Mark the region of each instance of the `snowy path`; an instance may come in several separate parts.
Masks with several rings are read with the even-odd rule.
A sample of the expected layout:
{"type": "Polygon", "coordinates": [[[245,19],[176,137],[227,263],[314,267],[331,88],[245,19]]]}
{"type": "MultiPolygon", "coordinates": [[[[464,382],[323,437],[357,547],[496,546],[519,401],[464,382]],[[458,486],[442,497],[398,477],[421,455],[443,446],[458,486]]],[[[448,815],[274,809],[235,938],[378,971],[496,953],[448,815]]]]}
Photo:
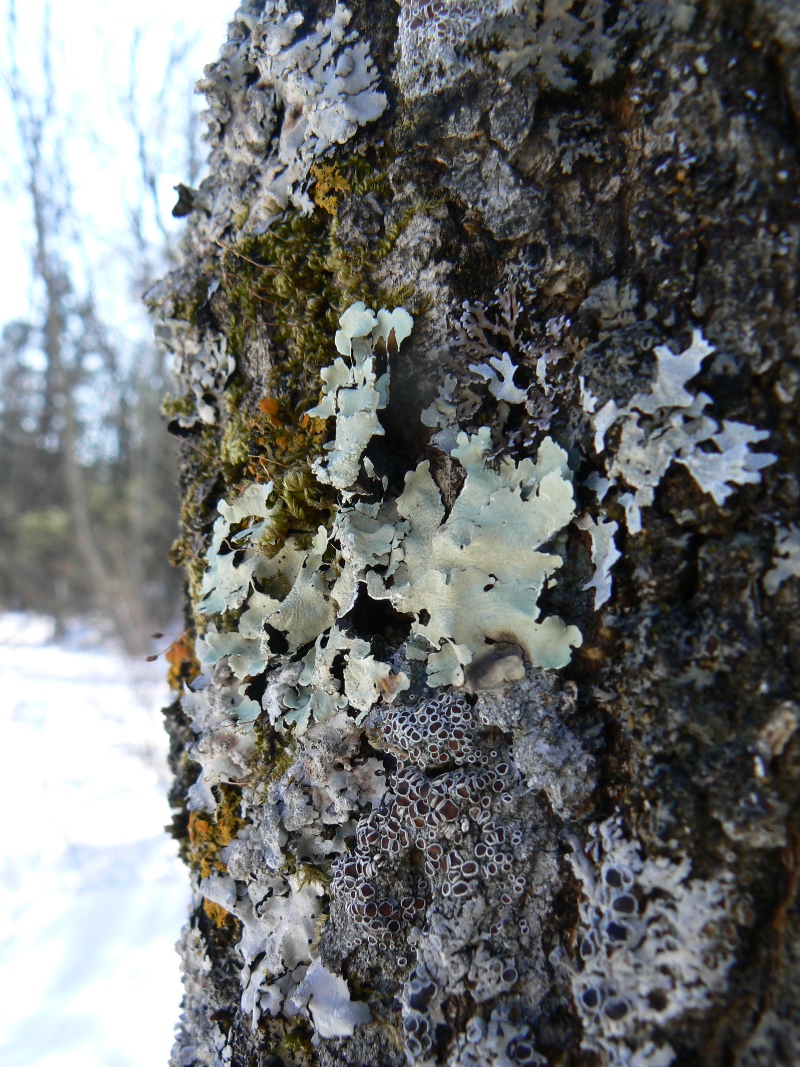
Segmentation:
{"type": "Polygon", "coordinates": [[[2,738],[4,799],[0,859],[0,1063],[5,1067],[162,1067],[167,1061],[182,992],[174,946],[187,913],[188,881],[173,843],[162,831],[170,816],[165,796],[165,738],[158,709],[165,698],[162,664],[143,665],[133,680],[123,661],[108,649],[50,645],[46,621],[8,615],[0,616],[0,734],[2,738]]]}

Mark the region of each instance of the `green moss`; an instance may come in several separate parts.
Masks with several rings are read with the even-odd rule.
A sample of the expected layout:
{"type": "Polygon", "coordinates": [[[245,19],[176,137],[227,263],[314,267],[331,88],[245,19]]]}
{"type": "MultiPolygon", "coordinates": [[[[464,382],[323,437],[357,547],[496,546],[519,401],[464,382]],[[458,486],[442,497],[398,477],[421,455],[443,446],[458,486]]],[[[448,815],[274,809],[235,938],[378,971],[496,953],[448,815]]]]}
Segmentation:
{"type": "MultiPolygon", "coordinates": [[[[388,293],[372,293],[368,275],[388,255],[415,214],[432,206],[422,201],[406,210],[374,245],[345,249],[341,242],[339,218],[320,208],[308,216],[290,209],[262,235],[247,237],[225,250],[220,259],[221,289],[227,301],[226,333],[230,350],[236,355],[242,351],[252,331],[266,327],[272,342],[281,353],[273,387],[277,395],[288,400],[291,406],[312,407],[319,395],[319,370],[330,362],[333,338],[342,311],[359,299],[371,304],[385,304],[388,293]]],[[[340,164],[335,173],[357,199],[373,191],[388,200],[390,190],[381,165],[354,155],[340,164]]],[[[407,300],[412,294],[410,285],[403,295],[407,300]]]]}
{"type": "Polygon", "coordinates": [[[239,381],[225,389],[224,396],[226,416],[220,449],[220,457],[224,468],[229,468],[232,475],[238,480],[242,470],[249,464],[250,454],[251,419],[247,417],[247,413],[242,411],[242,404],[247,394],[247,386],[239,381]]]}
{"type": "Polygon", "coordinates": [[[288,1032],[280,1043],[277,1050],[278,1055],[290,1058],[296,1061],[311,1063],[314,1059],[314,1051],[312,1043],[313,1032],[309,1023],[302,1019],[298,1018],[296,1025],[292,1030],[288,1032]]]}
{"type": "MultiPolygon", "coordinates": [[[[210,490],[220,481],[226,491],[235,488],[245,477],[250,456],[251,415],[240,406],[248,395],[248,385],[236,374],[223,394],[224,406],[221,425],[195,424],[191,437],[183,441],[183,470],[180,523],[180,534],[173,544],[170,554],[170,562],[186,569],[190,600],[194,606],[198,603],[205,565],[202,553],[212,523],[216,515],[216,494],[210,490]]],[[[164,414],[180,413],[184,398],[168,398],[169,408],[164,414]]],[[[204,633],[209,619],[194,613],[198,634],[204,633]]]]}
{"type": "MultiPolygon", "coordinates": [[[[251,339],[268,337],[274,370],[267,397],[255,398],[251,386],[237,371],[224,389],[220,426],[198,426],[186,446],[192,454],[186,458],[180,535],[173,548],[172,561],[186,567],[191,601],[197,604],[205,568],[202,555],[213,515],[209,515],[209,486],[222,480],[225,493],[249,482],[271,482],[280,505],[260,542],[268,555],[280,550],[289,535],[310,538],[320,525],[330,526],[336,501],[329,487],[320,485],[312,473],[312,462],[321,455],[330,430],[322,420],[309,420],[305,413],[320,400],[320,370],[333,360],[333,339],[341,313],[360,299],[372,306],[413,306],[413,284],[372,291],[370,277],[417,213],[436,205],[422,200],[404,211],[372,245],[345,249],[340,233],[339,216],[320,207],[307,217],[294,210],[286,211],[264,234],[241,239],[234,245],[225,244],[213,271],[221,281],[211,307],[233,355],[240,359],[251,339]]],[[[374,153],[372,160],[353,155],[335,166],[339,195],[348,187],[347,200],[373,193],[388,204],[390,191],[385,172],[386,159],[374,153]]],[[[194,412],[193,397],[188,394],[165,399],[164,414],[173,418],[194,412]]],[[[202,633],[208,620],[197,618],[198,632],[202,633]]],[[[205,295],[210,269],[201,287],[205,295]]]]}
{"type": "Polygon", "coordinates": [[[330,874],[318,866],[310,863],[301,863],[297,868],[297,873],[299,877],[300,886],[314,885],[319,886],[326,890],[330,884],[330,874]]]}
{"type": "MultiPolygon", "coordinates": [[[[214,453],[219,457],[226,486],[242,481],[272,482],[277,499],[282,503],[261,541],[268,554],[279,550],[289,535],[311,535],[321,525],[330,525],[335,501],[330,490],[317,482],[310,467],[321,454],[328,432],[324,422],[305,418],[305,412],[319,401],[320,370],[332,361],[333,339],[341,313],[359,299],[376,306],[405,304],[414,296],[411,285],[372,294],[369,281],[370,273],[389,252],[416,213],[430,206],[422,201],[403,214],[372,247],[345,249],[341,241],[339,218],[320,208],[307,217],[292,209],[276,220],[267,233],[242,239],[234,246],[226,246],[219,259],[220,295],[214,304],[232,353],[240,357],[251,337],[267,335],[275,355],[271,394],[247,412],[243,407],[250,393],[236,375],[223,394],[226,414],[222,436],[214,453]]],[[[389,187],[381,168],[356,155],[335,167],[340,192],[349,187],[351,198],[374,192],[388,199],[389,187]]]]}
{"type": "Polygon", "coordinates": [[[237,211],[234,215],[232,221],[232,226],[234,230],[239,231],[244,226],[248,219],[250,214],[250,205],[245,202],[237,211]]]}
{"type": "Polygon", "coordinates": [[[183,416],[189,416],[195,414],[195,400],[192,393],[188,392],[175,397],[171,394],[166,394],[162,401],[161,408],[162,415],[171,420],[183,416]]]}
{"type": "Polygon", "coordinates": [[[294,762],[296,748],[292,730],[282,735],[275,731],[264,717],[256,720],[254,727],[259,763],[259,789],[263,800],[270,784],[280,779],[294,762]]]}
{"type": "Polygon", "coordinates": [[[228,317],[225,326],[230,351],[235,355],[241,354],[249,334],[265,326],[276,346],[284,350],[285,357],[281,362],[281,390],[296,400],[299,395],[309,396],[314,370],[320,366],[320,355],[328,345],[336,327],[339,302],[331,272],[324,269],[323,254],[334,221],[318,211],[306,219],[297,212],[289,212],[264,235],[246,238],[221,256],[222,289],[227,299],[228,317]]]}

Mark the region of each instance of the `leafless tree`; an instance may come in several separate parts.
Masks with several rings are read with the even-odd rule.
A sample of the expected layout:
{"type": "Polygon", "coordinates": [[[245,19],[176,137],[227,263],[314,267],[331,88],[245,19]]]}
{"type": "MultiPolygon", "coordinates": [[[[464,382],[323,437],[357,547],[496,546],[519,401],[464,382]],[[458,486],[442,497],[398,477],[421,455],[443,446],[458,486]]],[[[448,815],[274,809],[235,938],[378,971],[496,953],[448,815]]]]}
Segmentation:
{"type": "MultiPolygon", "coordinates": [[[[22,334],[26,344],[5,346],[6,378],[19,372],[19,361],[35,349],[42,365],[26,384],[36,392],[36,427],[21,435],[29,445],[34,438],[45,452],[44,465],[52,469],[49,490],[53,502],[62,496],[70,521],[70,535],[63,539],[62,552],[70,579],[54,581],[53,604],[57,616],[68,611],[69,590],[89,592],[128,650],[140,654],[148,647],[148,632],[165,622],[164,613],[175,584],[164,559],[169,541],[171,485],[170,448],[158,410],[170,377],[165,354],[142,336],[126,337],[100,312],[94,282],[97,270],[84,234],[100,221],[77,217],[69,164],[68,135],[69,117],[62,112],[53,60],[49,7],[44,12],[38,63],[20,62],[16,10],[12,3],[6,29],[8,62],[1,79],[16,123],[17,145],[22,165],[16,178],[32,222],[30,269],[37,303],[22,334]],[[74,546],[80,566],[66,562],[74,546]]],[[[140,176],[130,213],[129,298],[133,306],[155,275],[174,259],[174,237],[164,225],[157,185],[164,159],[155,148],[166,141],[163,128],[169,107],[165,87],[156,97],[153,115],[139,98],[133,73],[123,109],[137,142],[140,176]]],[[[14,579],[10,544],[3,564],[16,593],[5,602],[43,609],[42,597],[26,596],[14,579]]],[[[188,45],[176,45],[169,58],[163,86],[172,85],[183,69],[188,45]]],[[[0,423],[6,445],[12,452],[20,448],[21,423],[11,440],[10,403],[5,401],[6,417],[0,423]]],[[[186,106],[186,158],[196,160],[194,119],[186,106]]],[[[21,485],[14,505],[27,513],[33,508],[21,485]]],[[[88,607],[78,594],[72,611],[88,607]]],[[[132,44],[132,72],[139,39],[132,44]]]]}

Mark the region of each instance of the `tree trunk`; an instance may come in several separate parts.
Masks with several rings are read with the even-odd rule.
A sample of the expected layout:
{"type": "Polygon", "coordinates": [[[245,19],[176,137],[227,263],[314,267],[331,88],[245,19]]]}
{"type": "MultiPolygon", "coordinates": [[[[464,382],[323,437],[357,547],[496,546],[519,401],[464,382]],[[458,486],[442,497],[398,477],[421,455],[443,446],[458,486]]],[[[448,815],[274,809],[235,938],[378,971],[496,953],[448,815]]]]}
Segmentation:
{"type": "Polygon", "coordinates": [[[798,158],[800,15],[793,0],[742,3],[621,0],[352,1],[350,5],[282,0],[240,8],[221,57],[200,83],[210,102],[211,174],[196,191],[182,187],[177,213],[190,215],[181,267],[148,295],[187,392],[166,402],[173,432],[182,437],[182,531],[173,558],[186,566],[190,633],[171,649],[172,681],[186,690],[166,714],[173,742],[175,831],[192,872],[196,904],[181,942],[186,994],[173,1065],[508,1064],[761,1065],[800,1063],[798,853],[799,715],[793,678],[799,662],[796,390],[800,385],[798,158]]]}

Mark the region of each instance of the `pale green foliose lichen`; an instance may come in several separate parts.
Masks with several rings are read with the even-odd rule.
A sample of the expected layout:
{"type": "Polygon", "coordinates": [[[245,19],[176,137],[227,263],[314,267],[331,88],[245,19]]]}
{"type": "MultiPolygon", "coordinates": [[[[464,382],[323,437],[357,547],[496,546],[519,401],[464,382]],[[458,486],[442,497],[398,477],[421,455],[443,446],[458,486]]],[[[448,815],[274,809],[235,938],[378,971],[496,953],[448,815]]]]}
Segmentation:
{"type": "Polygon", "coordinates": [[[322,400],[311,415],[336,418],[336,435],[326,460],[319,463],[316,476],[339,489],[343,502],[332,532],[320,525],[309,548],[300,548],[298,537],[290,535],[278,554],[268,558],[258,539],[275,509],[272,483],[250,486],[231,502],[219,502],[197,613],[213,617],[244,608],[235,631],[220,633],[213,622],[209,625],[200,649],[204,667],[211,668],[226,656],[229,669],[241,682],[242,704],[234,709],[240,722],[251,722],[261,709],[245,695],[247,680],[292,659],[310,645],[295,683],[282,689],[278,714],[274,700],[268,707],[272,719],[303,733],[311,720],[324,721],[349,705],[364,715],[382,695],[389,699],[408,686],[407,678],[372,656],[368,641],[347,636],[336,622],[351,609],[368,559],[376,559],[369,545],[357,547],[355,567],[345,549],[350,529],[359,530],[360,503],[355,490],[349,489],[362,473],[369,479],[373,466],[362,456],[372,437],[384,433],[376,415],[388,402],[388,373],[376,375],[375,360],[396,349],[409,335],[414,320],[403,308],[374,312],[358,302],[342,314],[335,340],[339,358],[323,372],[322,400]],[[336,655],[344,655],[343,682],[331,672],[336,655]],[[272,648],[275,633],[283,634],[286,649],[279,653],[272,648]]]}
{"type": "Polygon", "coordinates": [[[536,462],[526,458],[518,464],[505,457],[493,470],[485,461],[491,445],[488,427],[473,436],[461,433],[451,454],[464,468],[467,479],[446,520],[441,496],[426,461],[407,476],[404,492],[392,505],[402,521],[396,526],[402,538],[390,555],[382,591],[378,581],[367,582],[371,595],[388,597],[397,610],[414,615],[412,630],[416,651],[426,657],[429,685],[463,685],[465,666],[489,652],[492,644],[504,640],[520,645],[533,665],[550,669],[564,666],[581,640],[580,632],[554,615],[541,619],[537,602],[547,580],[562,566],[563,558],[543,548],[575,515],[574,495],[565,452],[548,437],[541,444],[536,462]]]}
{"type": "MultiPolygon", "coordinates": [[[[376,374],[376,360],[392,354],[410,334],[413,320],[404,309],[372,311],[359,302],[342,315],[335,341],[339,356],[322,374],[322,399],[311,415],[335,419],[334,438],[316,473],[340,491],[340,504],[331,531],[320,526],[309,548],[302,549],[291,535],[278,555],[268,558],[259,547],[258,535],[271,514],[272,485],[252,486],[232,502],[219,505],[198,612],[211,616],[244,608],[235,633],[220,633],[210,625],[202,650],[204,666],[211,667],[225,656],[245,698],[247,679],[282,664],[301,664],[264,705],[273,723],[302,733],[312,721],[323,722],[349,705],[361,719],[380,698],[390,701],[410,684],[404,673],[373,657],[369,641],[345,633],[340,622],[352,609],[361,586],[373,600],[386,600],[413,621],[405,657],[425,661],[429,686],[464,685],[467,665],[480,662],[499,641],[519,647],[534,667],[563,667],[581,641],[580,631],[554,615],[542,618],[537,599],[564,561],[546,546],[575,516],[574,494],[565,451],[545,437],[535,458],[486,464],[491,442],[488,427],[471,436],[461,433],[450,455],[464,468],[465,482],[448,516],[427,461],[408,474],[402,494],[375,504],[365,501],[356,485],[361,477],[375,488],[374,469],[365,453],[373,437],[383,433],[377,414],[388,402],[389,370],[376,374]],[[282,635],[282,651],[276,651],[275,635],[282,635]],[[333,671],[338,656],[344,671],[333,671]]],[[[239,721],[251,720],[254,702],[244,702],[239,721]]]]}
{"type": "Polygon", "coordinates": [[[329,454],[326,460],[318,460],[314,465],[314,472],[319,480],[341,490],[349,488],[358,478],[363,454],[372,437],[385,433],[376,414],[388,404],[388,371],[376,377],[375,367],[376,351],[379,345],[387,346],[392,332],[398,347],[410,334],[414,319],[401,307],[390,313],[383,309],[375,313],[360,302],[350,307],[340,318],[340,327],[335,336],[335,344],[340,356],[333,365],[321,370],[323,399],[307,413],[314,418],[336,417],[336,438],[325,447],[329,454]]]}

